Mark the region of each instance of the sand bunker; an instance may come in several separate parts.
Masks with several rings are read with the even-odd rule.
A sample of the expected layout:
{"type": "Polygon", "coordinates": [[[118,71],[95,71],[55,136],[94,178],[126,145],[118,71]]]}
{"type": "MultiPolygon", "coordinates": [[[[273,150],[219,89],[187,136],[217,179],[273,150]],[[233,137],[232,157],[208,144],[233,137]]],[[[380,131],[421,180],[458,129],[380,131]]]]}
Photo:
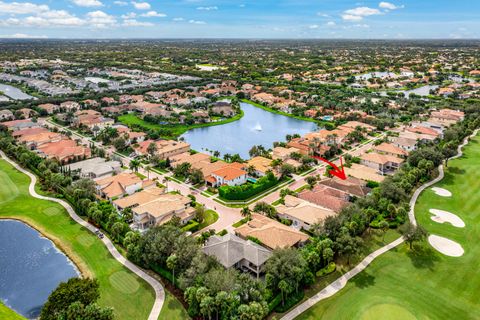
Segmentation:
{"type": "Polygon", "coordinates": [[[464,228],[465,224],[461,218],[454,214],[447,211],[440,210],[436,209],[430,209],[429,212],[434,215],[430,218],[434,221],[442,224],[446,222],[451,224],[456,227],[460,228],[464,228]]]}
{"type": "Polygon", "coordinates": [[[451,197],[452,195],[452,193],[451,192],[447,190],[442,188],[435,187],[431,189],[438,195],[444,197],[451,197]]]}
{"type": "Polygon", "coordinates": [[[427,238],[431,246],[442,254],[453,257],[459,257],[463,255],[464,254],[464,250],[461,245],[456,242],[440,236],[435,235],[431,235],[427,238]]]}

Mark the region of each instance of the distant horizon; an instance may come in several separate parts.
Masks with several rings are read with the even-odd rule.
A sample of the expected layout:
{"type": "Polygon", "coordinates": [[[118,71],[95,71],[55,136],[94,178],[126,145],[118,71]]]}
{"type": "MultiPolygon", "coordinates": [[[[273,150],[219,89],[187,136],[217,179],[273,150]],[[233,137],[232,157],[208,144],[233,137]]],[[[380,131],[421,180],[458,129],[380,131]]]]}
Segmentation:
{"type": "Polygon", "coordinates": [[[129,38],[53,38],[12,38],[0,37],[0,40],[19,41],[30,41],[51,40],[74,41],[101,41],[112,40],[116,41],[129,40],[229,40],[252,41],[266,41],[270,40],[281,41],[393,41],[397,42],[414,41],[446,41],[450,42],[473,41],[480,41],[480,38],[462,38],[458,39],[446,38],[404,38],[400,39],[394,38],[232,38],[211,37],[199,38],[190,38],[186,37],[182,38],[169,37],[159,38],[148,38],[150,37],[137,38],[133,37],[129,38]]]}
{"type": "Polygon", "coordinates": [[[130,39],[134,38],[157,39],[287,39],[408,39],[480,39],[480,1],[460,0],[453,2],[449,0],[362,0],[324,0],[319,2],[304,0],[165,0],[161,1],[139,0],[65,0],[61,1],[41,0],[0,0],[0,38],[22,39],[35,38],[48,39],[130,39]]]}

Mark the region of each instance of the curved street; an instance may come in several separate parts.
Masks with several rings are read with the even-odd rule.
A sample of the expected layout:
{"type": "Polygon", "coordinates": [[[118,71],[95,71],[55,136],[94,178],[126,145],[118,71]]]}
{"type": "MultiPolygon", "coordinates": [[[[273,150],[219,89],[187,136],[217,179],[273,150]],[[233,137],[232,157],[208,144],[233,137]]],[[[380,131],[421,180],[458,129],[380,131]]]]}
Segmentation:
{"type": "MultiPolygon", "coordinates": [[[[115,247],[109,238],[106,236],[101,240],[115,259],[120,263],[152,286],[155,292],[155,302],[149,315],[148,320],[157,320],[159,316],[165,300],[165,292],[162,284],[146,273],[144,271],[121,255],[115,247]]],[[[56,202],[63,206],[65,208],[72,219],[93,233],[95,232],[96,228],[76,214],[73,208],[66,202],[60,199],[43,196],[35,192],[35,185],[37,181],[37,177],[33,174],[19,166],[18,164],[6,156],[3,151],[0,151],[0,156],[18,170],[30,177],[31,181],[29,187],[29,192],[34,198],[56,202]]]]}

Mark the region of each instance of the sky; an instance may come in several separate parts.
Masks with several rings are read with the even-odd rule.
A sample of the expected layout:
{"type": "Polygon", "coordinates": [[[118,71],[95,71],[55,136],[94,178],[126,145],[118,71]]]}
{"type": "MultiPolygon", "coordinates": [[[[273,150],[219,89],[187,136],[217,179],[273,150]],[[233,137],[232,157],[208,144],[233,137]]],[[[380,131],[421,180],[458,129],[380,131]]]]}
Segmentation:
{"type": "Polygon", "coordinates": [[[205,38],[299,38],[394,39],[445,39],[480,38],[480,0],[398,0],[378,1],[326,0],[153,0],[146,1],[108,0],[54,0],[6,1],[0,0],[0,38],[205,38]]]}

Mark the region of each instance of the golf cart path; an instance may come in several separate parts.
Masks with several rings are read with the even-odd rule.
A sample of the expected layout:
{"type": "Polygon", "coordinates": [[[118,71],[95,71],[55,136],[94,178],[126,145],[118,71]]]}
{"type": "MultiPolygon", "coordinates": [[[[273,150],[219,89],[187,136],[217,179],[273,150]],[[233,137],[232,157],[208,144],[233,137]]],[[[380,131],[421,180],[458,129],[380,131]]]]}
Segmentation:
{"type": "MultiPolygon", "coordinates": [[[[109,238],[105,236],[101,240],[115,259],[120,263],[152,286],[155,292],[155,301],[149,315],[148,320],[156,320],[158,319],[165,300],[165,292],[162,284],[146,273],[134,264],[121,255],[115,247],[109,238]]],[[[34,198],[51,201],[58,203],[65,208],[72,219],[93,233],[95,232],[96,228],[77,215],[72,207],[66,202],[60,199],[43,196],[36,193],[35,189],[35,185],[37,181],[37,177],[33,174],[20,167],[18,164],[9,158],[0,150],[0,156],[9,163],[16,169],[30,177],[31,181],[29,185],[29,192],[34,198]]]]}
{"type": "MultiPolygon", "coordinates": [[[[280,319],[285,320],[292,320],[317,303],[332,296],[343,288],[349,280],[362,271],[376,258],[399,245],[405,241],[404,237],[400,237],[392,242],[366,256],[359,264],[323,289],[288,312],[280,319]]],[[[410,201],[409,219],[412,224],[417,225],[416,219],[414,213],[415,204],[421,192],[433,185],[442,180],[444,176],[444,171],[443,164],[438,166],[439,174],[436,178],[424,184],[415,191],[410,201]]],[[[479,129],[476,129],[471,135],[465,138],[462,144],[457,147],[458,154],[448,159],[451,160],[461,157],[463,154],[462,148],[469,142],[469,140],[477,135],[479,129]]]]}

